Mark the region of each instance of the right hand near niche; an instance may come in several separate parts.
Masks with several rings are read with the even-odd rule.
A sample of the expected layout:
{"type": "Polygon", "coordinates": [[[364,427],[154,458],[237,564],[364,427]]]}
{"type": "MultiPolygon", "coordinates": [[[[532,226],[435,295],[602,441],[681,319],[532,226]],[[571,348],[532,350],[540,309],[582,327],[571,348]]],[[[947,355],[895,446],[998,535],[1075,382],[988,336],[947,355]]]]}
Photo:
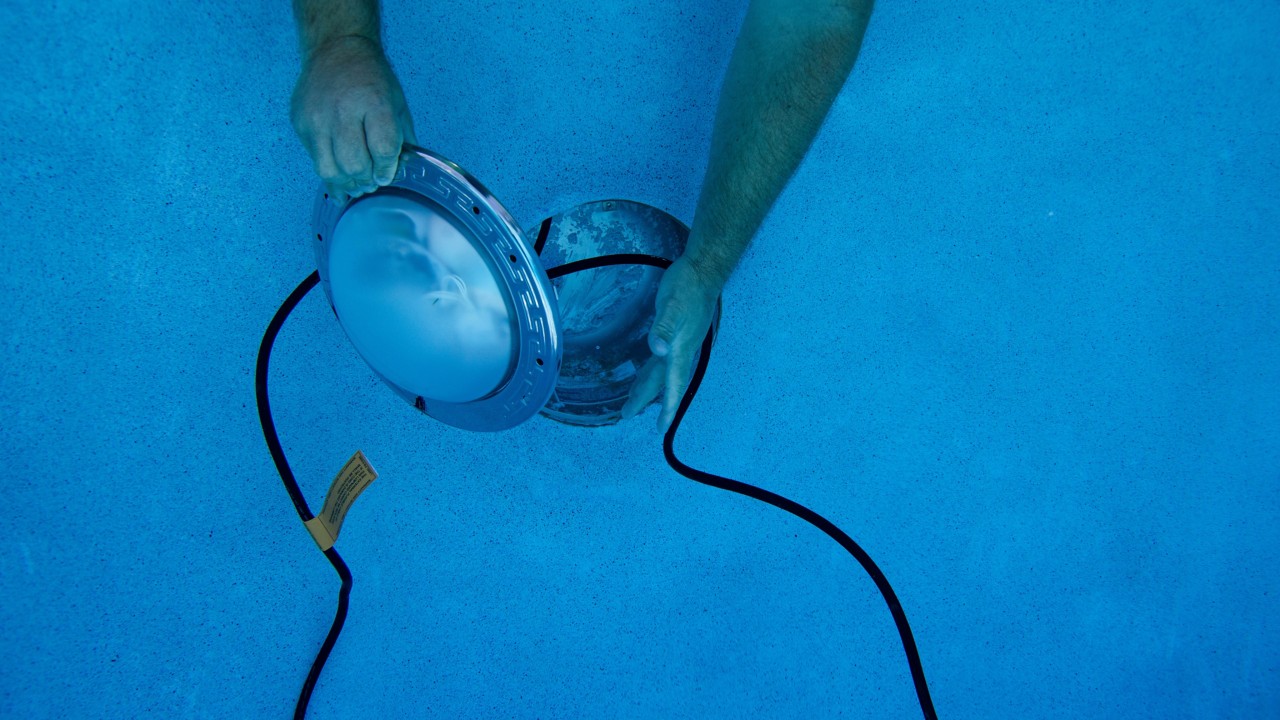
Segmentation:
{"type": "Polygon", "coordinates": [[[412,120],[400,85],[379,45],[363,36],[347,36],[320,44],[305,59],[291,100],[291,120],[294,128],[313,160],[316,172],[328,187],[330,195],[341,203],[348,196],[356,197],[390,183],[396,173],[403,142],[417,144],[412,120]]]}

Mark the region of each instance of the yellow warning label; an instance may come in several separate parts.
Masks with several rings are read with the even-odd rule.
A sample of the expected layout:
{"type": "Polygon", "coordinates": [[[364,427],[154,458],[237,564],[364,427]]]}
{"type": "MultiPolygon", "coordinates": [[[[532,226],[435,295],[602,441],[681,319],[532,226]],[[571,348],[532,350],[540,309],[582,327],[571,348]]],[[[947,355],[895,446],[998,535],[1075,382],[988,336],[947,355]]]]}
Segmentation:
{"type": "Polygon", "coordinates": [[[357,451],[345,465],[335,478],[326,495],[322,511],[315,517],[304,523],[322,551],[327,550],[335,543],[348,510],[362,491],[378,477],[376,472],[361,451],[357,451]]]}

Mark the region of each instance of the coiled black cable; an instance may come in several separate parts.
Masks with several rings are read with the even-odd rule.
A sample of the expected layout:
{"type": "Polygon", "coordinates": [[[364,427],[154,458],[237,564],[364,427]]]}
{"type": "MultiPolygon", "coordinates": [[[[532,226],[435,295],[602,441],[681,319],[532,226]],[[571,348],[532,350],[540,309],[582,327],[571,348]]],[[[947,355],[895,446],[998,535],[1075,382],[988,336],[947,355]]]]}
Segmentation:
{"type": "MultiPolygon", "coordinates": [[[[865,551],[843,531],[815,512],[787,498],[751,485],[688,467],[675,456],[673,446],[676,433],[701,383],[709,363],[714,331],[710,329],[703,342],[697,366],[664,439],[664,456],[673,470],[696,482],[747,496],[782,509],[817,527],[841,545],[860,563],[876,585],[889,607],[906,653],[919,704],[926,720],[936,720],[937,716],[926,682],[915,641],[900,602],[884,574],[865,551]]],[[[273,460],[300,517],[304,523],[313,518],[281,448],[271,415],[267,387],[268,361],[273,344],[284,321],[304,296],[319,283],[319,274],[316,270],[288,296],[271,321],[261,343],[256,365],[255,386],[260,423],[273,460]]],[[[353,579],[349,570],[333,547],[324,551],[342,581],[336,616],[303,684],[295,709],[294,720],[303,720],[315,684],[345,622],[353,579]]],[[[612,265],[642,264],[665,269],[673,262],[665,258],[639,254],[615,254],[567,263],[548,270],[548,278],[554,278],[589,269],[612,265]]]]}

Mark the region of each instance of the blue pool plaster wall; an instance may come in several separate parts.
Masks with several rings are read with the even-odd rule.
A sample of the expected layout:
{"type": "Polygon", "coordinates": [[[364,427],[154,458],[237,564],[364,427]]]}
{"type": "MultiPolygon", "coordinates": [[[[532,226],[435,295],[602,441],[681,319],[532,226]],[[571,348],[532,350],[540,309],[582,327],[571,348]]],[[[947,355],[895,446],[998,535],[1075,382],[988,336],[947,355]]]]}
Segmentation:
{"type": "MultiPolygon", "coordinates": [[[[886,572],[907,610],[940,714],[948,718],[1255,718],[1280,716],[1280,529],[1280,256],[1279,7],[1274,3],[881,2],[856,67],[812,149],[725,290],[723,326],[707,377],[675,450],[693,466],[772,489],[816,509],[859,540],[886,572]]],[[[0,195],[0,425],[8,509],[0,553],[0,718],[285,718],[334,611],[338,581],[301,526],[276,475],[256,421],[251,373],[260,336],[281,300],[315,268],[308,237],[315,178],[287,119],[299,59],[288,3],[113,2],[0,5],[0,168],[9,187],[0,195]]],[[[918,718],[905,659],[885,604],[856,563],[820,532],[772,508],[686,481],[665,466],[652,411],[620,426],[588,431],[538,419],[500,435],[460,432],[413,413],[362,365],[317,294],[289,319],[272,358],[271,397],[284,448],[314,508],[340,465],[361,448],[381,475],[353,508],[338,547],[356,574],[350,619],[313,698],[311,718],[918,718]]],[[[612,196],[642,200],[692,221],[718,90],[746,2],[388,3],[385,41],[414,113],[420,141],[481,177],[524,226],[579,202],[612,196]]]]}

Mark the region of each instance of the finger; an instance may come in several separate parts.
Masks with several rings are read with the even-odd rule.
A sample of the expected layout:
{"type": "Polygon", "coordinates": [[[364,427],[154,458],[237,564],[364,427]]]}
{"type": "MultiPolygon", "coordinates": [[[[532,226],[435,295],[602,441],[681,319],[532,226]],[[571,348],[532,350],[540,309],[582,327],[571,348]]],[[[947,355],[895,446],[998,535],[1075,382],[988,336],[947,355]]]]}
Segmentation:
{"type": "Polygon", "coordinates": [[[412,117],[407,109],[400,114],[401,130],[405,142],[417,146],[418,142],[412,117]]]}
{"type": "Polygon", "coordinates": [[[673,421],[690,379],[696,346],[688,342],[681,342],[674,347],[667,363],[666,387],[664,392],[663,409],[658,421],[659,430],[665,432],[673,421]]]}
{"type": "Polygon", "coordinates": [[[657,318],[651,328],[648,339],[651,350],[655,356],[664,357],[668,356],[670,352],[673,322],[669,319],[672,313],[663,313],[663,317],[657,318]]]}
{"type": "Polygon", "coordinates": [[[342,124],[333,139],[333,153],[339,172],[358,187],[373,189],[372,164],[366,144],[363,124],[357,121],[342,124]]]}
{"type": "Polygon", "coordinates": [[[372,191],[374,188],[352,180],[347,182],[340,190],[349,198],[352,199],[358,198],[372,191]]]}
{"type": "Polygon", "coordinates": [[[658,313],[651,327],[648,339],[651,351],[657,356],[666,357],[670,354],[679,313],[675,311],[675,306],[672,302],[659,302],[658,303],[658,313]]]}
{"type": "Polygon", "coordinates": [[[322,181],[332,186],[341,185],[340,173],[335,162],[332,150],[332,143],[330,139],[326,138],[322,140],[316,140],[311,143],[309,149],[313,158],[315,171],[322,181]]]}
{"type": "Polygon", "coordinates": [[[630,391],[628,399],[621,411],[622,419],[629,419],[643,410],[659,394],[665,374],[665,362],[660,358],[652,355],[640,369],[630,391]]]}
{"type": "Polygon", "coordinates": [[[372,163],[373,179],[378,186],[384,186],[390,183],[394,177],[397,169],[403,138],[400,128],[389,111],[374,111],[366,116],[364,125],[365,139],[372,163]]]}
{"type": "Polygon", "coordinates": [[[330,200],[340,205],[346,202],[349,197],[343,188],[326,182],[326,192],[330,200]]]}

